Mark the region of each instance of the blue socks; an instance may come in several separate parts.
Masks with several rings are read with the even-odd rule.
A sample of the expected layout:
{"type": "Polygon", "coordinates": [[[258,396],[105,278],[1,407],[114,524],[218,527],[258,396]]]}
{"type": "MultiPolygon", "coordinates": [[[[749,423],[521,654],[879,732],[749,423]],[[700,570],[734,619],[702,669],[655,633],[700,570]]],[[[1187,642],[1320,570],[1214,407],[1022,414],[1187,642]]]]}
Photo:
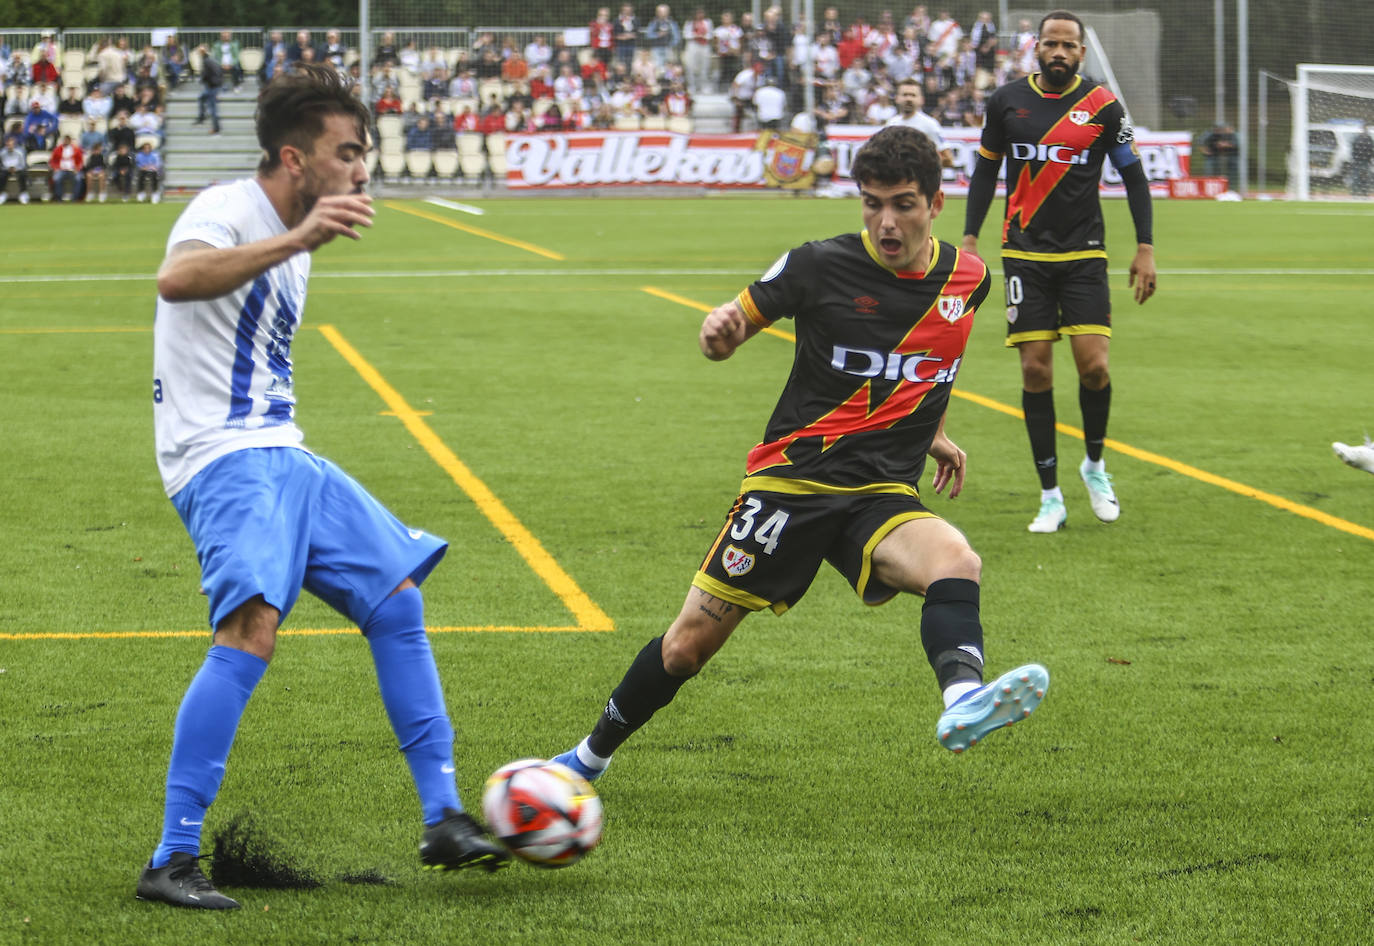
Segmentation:
{"type": "Polygon", "coordinates": [[[199,855],[201,828],[207,810],[218,791],[238,724],[251,694],[267,668],[267,662],[255,655],[225,646],[211,646],[203,664],[184,695],[175,723],[172,753],[167,776],[162,839],[151,860],[152,867],[164,867],[173,851],[199,855]]]}
{"type": "Polygon", "coordinates": [[[372,650],[382,701],[411,771],[420,799],[426,825],[437,823],[445,817],[445,809],[462,810],[456,786],[453,752],[453,737],[436,666],[424,626],[422,595],[414,586],[392,595],[374,610],[362,628],[372,650]]]}

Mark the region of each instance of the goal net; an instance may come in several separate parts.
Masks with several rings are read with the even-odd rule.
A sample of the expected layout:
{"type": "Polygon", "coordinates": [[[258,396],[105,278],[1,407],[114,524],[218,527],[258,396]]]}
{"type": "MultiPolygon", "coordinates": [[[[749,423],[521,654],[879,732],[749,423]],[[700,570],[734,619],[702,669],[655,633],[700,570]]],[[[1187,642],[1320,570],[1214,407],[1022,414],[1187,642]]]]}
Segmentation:
{"type": "Polygon", "coordinates": [[[1297,68],[1297,80],[1292,86],[1292,136],[1288,160],[1288,194],[1299,201],[1320,198],[1370,198],[1374,191],[1368,146],[1359,140],[1374,129],[1374,66],[1300,64],[1297,68]]]}

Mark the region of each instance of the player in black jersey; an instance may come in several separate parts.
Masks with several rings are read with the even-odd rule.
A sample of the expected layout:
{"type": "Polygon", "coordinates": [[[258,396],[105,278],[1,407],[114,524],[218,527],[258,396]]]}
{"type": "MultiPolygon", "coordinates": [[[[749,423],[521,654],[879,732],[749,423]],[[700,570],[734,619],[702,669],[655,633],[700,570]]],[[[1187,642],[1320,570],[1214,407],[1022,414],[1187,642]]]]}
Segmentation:
{"type": "Polygon", "coordinates": [[[1127,279],[1139,304],[1156,292],[1150,192],[1124,108],[1111,92],[1076,75],[1083,58],[1083,24],[1072,12],[1054,11],[1041,21],[1037,53],[1041,71],[998,88],[988,100],[978,159],[971,179],[962,249],[976,254],[977,237],[993,198],[999,166],[1005,157],[1008,200],[1001,239],[1008,324],[1007,345],[1020,349],[1025,421],[1042,488],[1041,508],[1028,529],[1033,532],[1057,532],[1067,515],[1057,478],[1055,415],[1053,396],[1053,342],[1068,334],[1078,373],[1086,456],[1079,469],[1096,516],[1106,523],[1118,519],[1120,508],[1102,459],[1111,395],[1108,354],[1111,325],[1107,264],[1099,190],[1103,159],[1108,158],[1121,173],[1135,227],[1137,248],[1127,279]]]}
{"type": "Polygon", "coordinates": [[[913,128],[894,126],[879,131],[859,151],[852,167],[863,201],[864,231],[804,245],[783,255],[759,280],[705,318],[699,336],[699,348],[711,360],[722,360],[778,318],[794,318],[797,338],[793,369],[760,443],[750,452],[739,497],[703,563],[673,625],[641,650],[607,704],[591,735],[556,759],[588,778],[599,777],[616,749],[716,653],[747,614],[767,607],[780,614],[803,596],[824,560],[843,573],[866,603],[880,604],[902,591],[925,596],[920,635],[947,707],[937,723],[937,739],[958,753],[993,730],[1024,718],[1040,702],[1049,674],[1041,665],[1024,665],[984,687],[979,598],[981,561],[958,530],[926,509],[917,492],[927,455],[936,460],[933,489],[962,491],[967,457],[943,431],[945,411],[976,311],[989,292],[990,278],[982,261],[932,237],[931,225],[943,206],[940,159],[928,137],[913,128]]]}

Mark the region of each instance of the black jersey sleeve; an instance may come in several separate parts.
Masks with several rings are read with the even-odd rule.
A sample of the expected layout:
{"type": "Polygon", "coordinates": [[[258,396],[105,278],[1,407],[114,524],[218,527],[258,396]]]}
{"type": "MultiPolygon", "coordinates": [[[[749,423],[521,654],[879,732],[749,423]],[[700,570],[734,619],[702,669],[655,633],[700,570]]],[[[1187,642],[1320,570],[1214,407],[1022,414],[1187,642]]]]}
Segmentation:
{"type": "Polygon", "coordinates": [[[736,301],[749,319],[761,327],[765,327],[780,319],[794,316],[812,296],[811,288],[815,275],[817,254],[813,244],[809,243],[784,253],[761,277],[740,293],[736,301]]]}

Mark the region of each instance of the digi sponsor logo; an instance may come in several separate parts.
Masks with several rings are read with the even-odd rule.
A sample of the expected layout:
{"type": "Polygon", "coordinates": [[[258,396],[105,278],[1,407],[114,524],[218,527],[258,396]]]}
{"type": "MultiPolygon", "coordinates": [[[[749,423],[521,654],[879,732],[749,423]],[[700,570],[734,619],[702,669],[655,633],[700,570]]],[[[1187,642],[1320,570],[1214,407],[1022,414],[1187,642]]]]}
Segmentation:
{"type": "Polygon", "coordinates": [[[943,358],[922,353],[886,353],[875,350],[845,347],[836,345],[833,349],[831,367],[839,371],[864,378],[882,378],[893,381],[900,379],[915,383],[941,383],[953,381],[962,358],[955,358],[953,362],[946,365],[943,358]]]}
{"type": "Polygon", "coordinates": [[[1073,165],[1085,165],[1089,162],[1090,149],[1079,150],[1063,145],[1049,145],[1042,143],[1034,144],[1022,142],[1013,142],[1010,149],[1010,156],[1019,161],[1029,161],[1073,165]]]}
{"type": "Polygon", "coordinates": [[[856,306],[856,312],[864,314],[876,314],[876,307],[880,301],[869,296],[865,295],[856,298],[852,300],[856,306]]]}
{"type": "Polygon", "coordinates": [[[739,577],[749,572],[755,564],[756,557],[733,545],[727,545],[722,554],[722,563],[726,572],[732,576],[739,577]]]}

